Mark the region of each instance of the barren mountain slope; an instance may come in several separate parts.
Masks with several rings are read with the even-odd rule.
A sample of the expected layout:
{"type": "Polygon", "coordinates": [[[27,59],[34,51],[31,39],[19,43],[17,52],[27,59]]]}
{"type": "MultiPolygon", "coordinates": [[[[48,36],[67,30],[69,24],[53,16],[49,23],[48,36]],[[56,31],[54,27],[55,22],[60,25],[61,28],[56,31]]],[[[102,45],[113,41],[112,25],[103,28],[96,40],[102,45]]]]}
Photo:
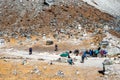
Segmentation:
{"type": "MultiPolygon", "coordinates": [[[[88,32],[95,33],[102,33],[99,31],[103,31],[106,25],[111,28],[109,29],[115,29],[113,28],[118,25],[115,23],[116,19],[112,16],[97,9],[92,6],[89,5],[81,0],[69,0],[71,1],[61,0],[59,1],[54,3],[54,5],[49,6],[45,4],[44,5],[44,0],[22,0],[22,2],[19,0],[0,0],[0,37],[5,38],[6,42],[7,42],[11,41],[8,39],[13,38],[14,38],[18,40],[22,37],[26,39],[30,39],[33,36],[41,37],[49,35],[55,37],[56,34],[60,33],[62,38],[68,36],[68,37],[72,35],[76,37],[81,36],[79,35],[84,34],[84,30],[87,30],[88,32]],[[81,31],[77,28],[81,27],[84,29],[81,31]]],[[[101,41],[103,39],[101,39],[97,41],[101,41]]],[[[100,34],[100,36],[104,36],[102,35],[100,34]]]]}

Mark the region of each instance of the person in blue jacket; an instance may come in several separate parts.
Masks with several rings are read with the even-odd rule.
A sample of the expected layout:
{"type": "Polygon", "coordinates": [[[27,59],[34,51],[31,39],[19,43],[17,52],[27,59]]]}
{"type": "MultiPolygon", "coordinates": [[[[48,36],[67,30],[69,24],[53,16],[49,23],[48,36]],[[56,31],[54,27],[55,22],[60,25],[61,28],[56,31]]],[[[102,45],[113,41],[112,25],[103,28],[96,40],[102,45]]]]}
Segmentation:
{"type": "Polygon", "coordinates": [[[32,48],[30,46],[29,51],[29,55],[33,54],[32,53],[32,48]]]}
{"type": "Polygon", "coordinates": [[[87,53],[88,55],[88,50],[84,51],[84,53],[82,55],[81,60],[82,58],[81,63],[84,63],[84,60],[86,56],[87,53]]]}
{"type": "Polygon", "coordinates": [[[89,55],[92,56],[93,56],[93,50],[91,48],[89,51],[89,55]]]}

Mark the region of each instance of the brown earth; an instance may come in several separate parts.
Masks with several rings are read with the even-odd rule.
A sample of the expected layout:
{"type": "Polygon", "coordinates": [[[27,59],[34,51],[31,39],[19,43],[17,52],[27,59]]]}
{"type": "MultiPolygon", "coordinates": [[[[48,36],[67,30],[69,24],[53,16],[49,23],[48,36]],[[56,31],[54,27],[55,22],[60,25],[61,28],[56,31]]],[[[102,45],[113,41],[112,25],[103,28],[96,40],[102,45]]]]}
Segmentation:
{"type": "Polygon", "coordinates": [[[0,60],[0,80],[98,80],[96,79],[100,76],[98,73],[97,74],[98,68],[85,68],[72,66],[59,63],[59,64],[56,63],[52,65],[47,65],[49,64],[44,62],[38,61],[37,62],[35,61],[28,60],[26,65],[22,65],[22,60],[10,61],[12,60],[0,60]],[[41,72],[41,74],[40,75],[33,73],[32,75],[31,71],[35,68],[36,65],[41,72]],[[55,74],[60,70],[63,71],[65,75],[64,77],[60,77],[55,74]],[[79,71],[79,74],[75,74],[76,70],[79,71]],[[16,69],[17,74],[16,75],[13,73],[16,69]]]}

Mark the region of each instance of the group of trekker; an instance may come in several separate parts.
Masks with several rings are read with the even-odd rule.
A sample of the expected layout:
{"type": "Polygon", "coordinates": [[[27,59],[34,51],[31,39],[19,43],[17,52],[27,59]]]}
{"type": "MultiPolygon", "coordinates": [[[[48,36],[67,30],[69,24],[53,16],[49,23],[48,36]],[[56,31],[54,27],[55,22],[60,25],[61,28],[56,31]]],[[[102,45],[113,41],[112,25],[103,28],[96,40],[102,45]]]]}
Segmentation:
{"type": "Polygon", "coordinates": [[[101,57],[106,57],[107,53],[107,51],[102,49],[101,48],[100,46],[99,48],[95,50],[89,49],[91,50],[85,50],[82,54],[82,58],[81,63],[84,63],[84,58],[89,56],[94,57],[98,57],[99,54],[101,57]]]}
{"type": "MultiPolygon", "coordinates": [[[[98,55],[101,55],[101,57],[106,57],[107,53],[107,51],[102,49],[101,48],[101,47],[96,48],[98,49],[92,50],[94,49],[85,50],[80,52],[78,49],[74,50],[73,52],[76,56],[81,55],[81,63],[84,63],[84,59],[88,57],[98,57],[98,55]]],[[[72,65],[73,64],[74,64],[73,60],[70,56],[70,55],[72,52],[72,51],[65,51],[67,52],[62,52],[64,53],[60,54],[60,57],[68,57],[68,58],[67,62],[72,65]]],[[[29,55],[33,54],[32,53],[32,48],[29,48],[29,55]]],[[[55,50],[53,51],[58,51],[58,45],[55,45],[55,50]]]]}
{"type": "MultiPolygon", "coordinates": [[[[107,53],[107,51],[102,49],[101,48],[100,46],[99,48],[95,50],[89,49],[91,50],[85,50],[81,52],[78,51],[80,50],[74,50],[73,52],[76,56],[81,55],[81,63],[84,63],[84,59],[88,57],[98,57],[99,54],[101,57],[106,57],[107,53]]],[[[59,55],[62,57],[68,57],[68,58],[67,62],[72,65],[73,64],[74,64],[73,60],[70,56],[70,53],[72,53],[72,51],[65,51],[67,52],[63,52],[63,53],[59,55]]]]}

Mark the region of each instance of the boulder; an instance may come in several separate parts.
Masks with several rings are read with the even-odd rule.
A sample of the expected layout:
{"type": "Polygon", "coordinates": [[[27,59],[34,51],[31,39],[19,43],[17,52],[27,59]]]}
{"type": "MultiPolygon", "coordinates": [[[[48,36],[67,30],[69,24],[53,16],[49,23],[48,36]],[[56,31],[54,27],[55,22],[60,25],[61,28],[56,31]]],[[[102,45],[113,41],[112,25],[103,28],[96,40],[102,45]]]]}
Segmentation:
{"type": "Polygon", "coordinates": [[[107,47],[109,44],[109,42],[107,41],[102,41],[98,44],[103,47],[107,47]]]}
{"type": "Polygon", "coordinates": [[[47,40],[46,43],[46,45],[53,45],[54,42],[50,40],[47,40]]]}
{"type": "Polygon", "coordinates": [[[49,6],[53,5],[55,1],[53,0],[44,0],[44,4],[49,6]]]}
{"type": "Polygon", "coordinates": [[[112,65],[114,63],[109,59],[105,59],[103,63],[105,65],[112,65]]]}
{"type": "Polygon", "coordinates": [[[118,55],[118,58],[120,58],[120,55],[118,55]]]}

